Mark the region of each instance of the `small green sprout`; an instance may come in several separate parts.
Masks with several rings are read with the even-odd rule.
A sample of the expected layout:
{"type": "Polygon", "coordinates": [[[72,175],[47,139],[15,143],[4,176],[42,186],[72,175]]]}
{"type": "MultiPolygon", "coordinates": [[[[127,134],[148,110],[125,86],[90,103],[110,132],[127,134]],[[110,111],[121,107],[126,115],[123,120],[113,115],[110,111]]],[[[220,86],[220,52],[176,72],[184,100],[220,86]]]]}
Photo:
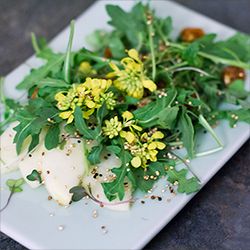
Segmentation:
{"type": "Polygon", "coordinates": [[[9,189],[11,192],[6,204],[0,211],[1,212],[7,207],[9,203],[11,198],[14,193],[24,191],[19,187],[25,182],[23,178],[21,178],[17,180],[9,179],[6,181],[6,185],[10,188],[9,189]]]}

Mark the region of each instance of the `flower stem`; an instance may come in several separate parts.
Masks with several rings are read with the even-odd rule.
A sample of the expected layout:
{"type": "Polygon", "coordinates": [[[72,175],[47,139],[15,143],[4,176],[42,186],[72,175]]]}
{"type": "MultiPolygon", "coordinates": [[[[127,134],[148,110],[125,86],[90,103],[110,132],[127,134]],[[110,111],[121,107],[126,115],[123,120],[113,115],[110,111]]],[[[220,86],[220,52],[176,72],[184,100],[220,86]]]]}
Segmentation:
{"type": "Polygon", "coordinates": [[[199,121],[201,125],[209,131],[221,148],[222,146],[223,148],[223,145],[218,137],[214,131],[203,116],[201,113],[198,118],[199,121]]]}
{"type": "Polygon", "coordinates": [[[152,24],[153,23],[149,24],[149,40],[151,53],[152,61],[152,80],[155,81],[156,73],[156,67],[155,54],[154,50],[153,37],[152,39],[153,35],[153,29],[152,24]]]}

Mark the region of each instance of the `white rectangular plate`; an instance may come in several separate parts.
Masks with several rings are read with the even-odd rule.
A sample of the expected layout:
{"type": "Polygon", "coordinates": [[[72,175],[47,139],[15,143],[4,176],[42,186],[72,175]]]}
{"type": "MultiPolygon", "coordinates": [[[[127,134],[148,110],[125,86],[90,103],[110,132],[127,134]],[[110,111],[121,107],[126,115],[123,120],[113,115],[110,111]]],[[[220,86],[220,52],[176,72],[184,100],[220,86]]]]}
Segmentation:
{"type": "MultiPolygon", "coordinates": [[[[136,192],[134,196],[140,198],[132,206],[130,212],[119,212],[101,208],[90,200],[86,206],[85,200],[72,204],[67,209],[59,206],[53,201],[47,201],[48,194],[43,186],[33,190],[27,185],[23,184],[23,192],[14,195],[7,209],[1,213],[1,230],[6,234],[30,249],[139,249],[146,245],[187,203],[195,194],[190,195],[180,194],[174,196],[168,192],[162,193],[162,189],[167,185],[166,178],[158,181],[157,186],[150,195],[161,196],[163,201],[146,199],[142,193],[136,192]],[[93,210],[97,211],[99,217],[93,218],[93,210]],[[107,234],[103,234],[102,226],[106,226],[107,234]],[[63,226],[65,230],[58,230],[59,226],[63,226]],[[145,200],[145,204],[141,204],[141,200],[145,200]],[[171,202],[166,201],[171,198],[171,202]]],[[[215,131],[225,146],[223,150],[217,153],[204,157],[192,160],[190,164],[193,170],[201,180],[203,187],[211,178],[240,147],[249,138],[249,125],[244,123],[238,123],[237,127],[231,130],[228,121],[221,121],[215,131]]],[[[235,34],[234,30],[188,9],[169,1],[151,1],[151,7],[155,8],[157,16],[162,17],[172,16],[174,29],[172,34],[175,38],[182,28],[189,26],[200,27],[207,33],[218,33],[218,39],[225,39],[235,34]]],[[[90,48],[84,40],[85,36],[91,33],[96,29],[102,29],[111,30],[111,27],[106,24],[109,19],[105,9],[106,3],[115,4],[114,1],[101,1],[95,3],[76,20],[73,50],[76,51],[82,47],[90,48]]],[[[9,97],[18,98],[22,93],[14,88],[31,69],[27,66],[38,67],[42,63],[33,56],[29,59],[27,63],[20,66],[6,77],[5,84],[5,91],[9,97]]],[[[51,42],[50,47],[56,52],[65,52],[69,35],[69,26],[51,42]]],[[[199,134],[197,144],[201,144],[199,150],[215,148],[216,144],[210,134],[199,134]]],[[[1,176],[1,188],[6,186],[6,180],[10,178],[18,179],[22,176],[18,171],[1,176]]],[[[126,11],[130,10],[135,1],[115,1],[119,5],[126,11]]],[[[5,204],[9,194],[8,189],[1,191],[1,205],[5,204]]],[[[224,105],[225,109],[230,105],[224,105]]],[[[181,164],[178,168],[184,168],[181,164]]]]}

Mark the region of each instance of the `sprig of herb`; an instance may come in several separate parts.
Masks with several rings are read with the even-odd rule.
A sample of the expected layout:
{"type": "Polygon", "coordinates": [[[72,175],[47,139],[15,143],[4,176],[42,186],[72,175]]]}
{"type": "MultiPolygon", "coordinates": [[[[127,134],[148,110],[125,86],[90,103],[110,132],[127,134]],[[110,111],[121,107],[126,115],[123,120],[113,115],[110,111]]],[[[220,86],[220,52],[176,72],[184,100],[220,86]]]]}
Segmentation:
{"type": "Polygon", "coordinates": [[[19,187],[25,182],[23,178],[21,178],[17,180],[9,179],[6,181],[6,185],[10,188],[9,189],[11,192],[7,201],[6,205],[1,209],[0,208],[0,212],[1,212],[8,206],[10,201],[13,194],[19,192],[24,191],[19,187]]]}

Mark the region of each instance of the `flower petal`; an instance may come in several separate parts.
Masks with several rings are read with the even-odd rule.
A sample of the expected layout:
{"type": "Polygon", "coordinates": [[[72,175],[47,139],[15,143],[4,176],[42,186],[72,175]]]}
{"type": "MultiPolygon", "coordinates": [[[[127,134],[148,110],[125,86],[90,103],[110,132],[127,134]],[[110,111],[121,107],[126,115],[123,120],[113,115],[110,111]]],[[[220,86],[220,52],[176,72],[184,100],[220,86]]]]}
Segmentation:
{"type": "Polygon", "coordinates": [[[143,130],[142,129],[142,128],[136,125],[132,124],[131,126],[135,129],[139,131],[143,130]]]}
{"type": "Polygon", "coordinates": [[[111,68],[115,71],[119,71],[119,69],[114,63],[110,62],[109,64],[111,68]]]}
{"type": "Polygon", "coordinates": [[[162,132],[158,131],[157,131],[150,137],[153,139],[161,139],[165,136],[164,135],[162,132]]]}
{"type": "Polygon", "coordinates": [[[143,81],[143,85],[146,89],[147,88],[152,92],[156,90],[156,85],[153,81],[149,80],[145,80],[143,81]]]}
{"type": "Polygon", "coordinates": [[[127,132],[126,132],[122,130],[121,132],[120,130],[120,135],[122,138],[126,138],[127,132]]]}
{"type": "Polygon", "coordinates": [[[157,148],[161,150],[165,148],[166,146],[164,143],[160,142],[156,141],[158,142],[154,142],[157,144],[157,148]]]}
{"type": "Polygon", "coordinates": [[[127,132],[127,133],[126,137],[125,137],[129,144],[132,143],[135,137],[133,133],[131,132],[127,132]]]}
{"type": "Polygon", "coordinates": [[[131,161],[132,166],[136,168],[140,167],[141,165],[141,160],[139,156],[135,156],[137,157],[134,157],[131,161]]]}
{"type": "Polygon", "coordinates": [[[128,111],[125,111],[122,115],[123,118],[127,121],[133,118],[134,117],[132,113],[128,111]]]}
{"type": "Polygon", "coordinates": [[[69,118],[69,116],[74,112],[72,111],[65,111],[67,112],[63,112],[58,115],[63,119],[65,119],[69,118]]]}
{"type": "Polygon", "coordinates": [[[131,49],[128,51],[128,55],[132,58],[139,62],[140,62],[139,55],[138,57],[138,53],[135,49],[131,49]]]}
{"type": "Polygon", "coordinates": [[[155,149],[157,146],[156,142],[153,142],[149,144],[148,147],[149,150],[155,149]]]}
{"type": "Polygon", "coordinates": [[[94,102],[90,100],[86,100],[85,102],[87,107],[88,106],[90,108],[94,108],[95,107],[95,103],[94,102]]]}

